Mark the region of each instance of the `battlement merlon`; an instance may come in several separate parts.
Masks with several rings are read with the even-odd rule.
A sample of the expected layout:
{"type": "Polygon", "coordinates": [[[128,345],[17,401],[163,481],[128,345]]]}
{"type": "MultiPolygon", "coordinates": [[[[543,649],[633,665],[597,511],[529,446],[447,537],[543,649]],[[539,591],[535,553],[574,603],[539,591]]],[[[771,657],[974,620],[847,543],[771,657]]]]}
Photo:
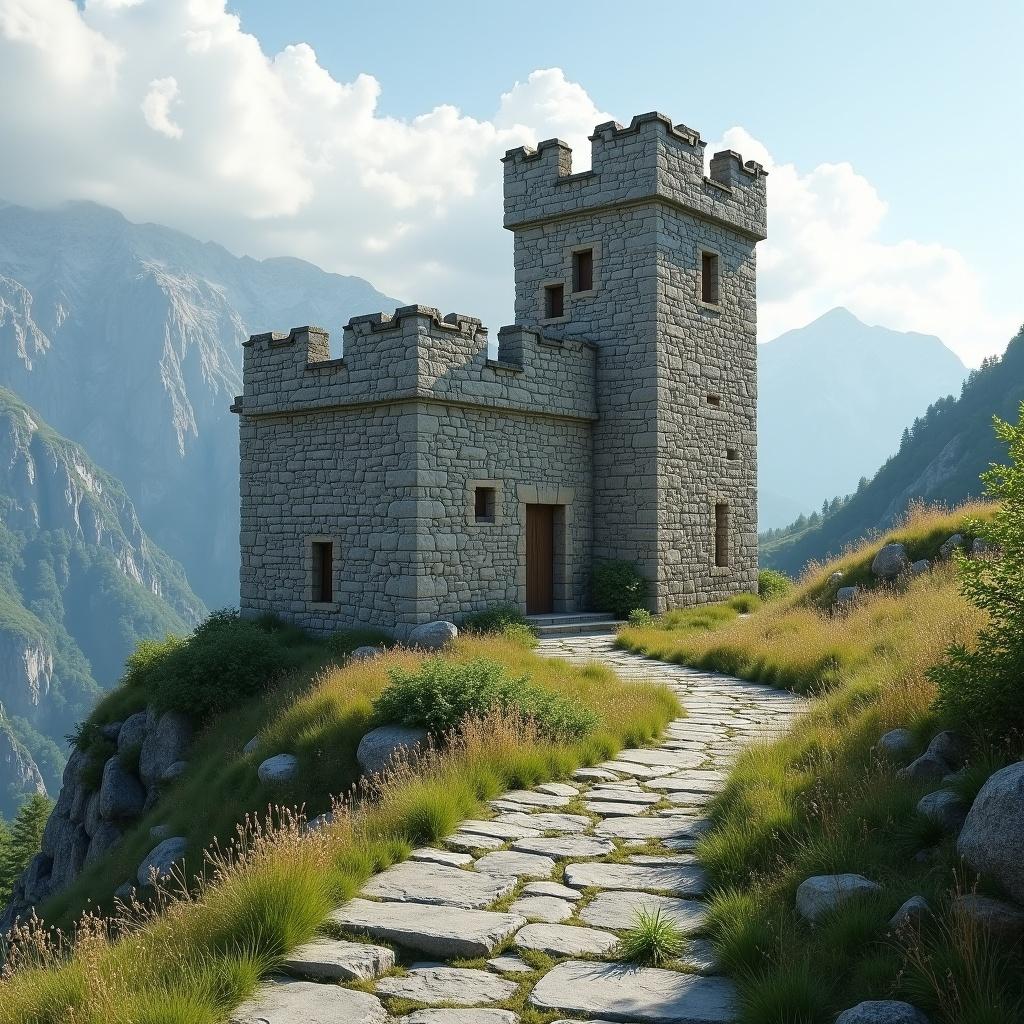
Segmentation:
{"type": "Polygon", "coordinates": [[[758,241],[766,237],[766,172],[762,166],[729,150],[714,154],[709,175],[704,173],[704,142],[697,132],[683,125],[676,125],[664,114],[653,112],[635,116],[627,128],[613,121],[596,126],[590,138],[592,149],[592,169],[573,174],[571,147],[557,139],[542,141],[535,150],[524,146],[508,151],[502,160],[504,167],[505,227],[512,230],[597,210],[660,201],[684,210],[697,217],[727,226],[758,241]]]}
{"type": "Polygon", "coordinates": [[[594,346],[585,341],[563,342],[517,328],[503,328],[499,335],[498,359],[488,357],[488,332],[479,319],[454,312],[443,317],[434,307],[406,306],[393,311],[353,317],[345,327],[343,357],[330,359],[328,332],[319,327],[299,327],[285,334],[258,334],[244,343],[243,394],[231,409],[247,416],[279,415],[359,405],[376,405],[418,399],[519,410],[578,419],[591,419],[596,415],[593,397],[595,366],[594,346]]]}

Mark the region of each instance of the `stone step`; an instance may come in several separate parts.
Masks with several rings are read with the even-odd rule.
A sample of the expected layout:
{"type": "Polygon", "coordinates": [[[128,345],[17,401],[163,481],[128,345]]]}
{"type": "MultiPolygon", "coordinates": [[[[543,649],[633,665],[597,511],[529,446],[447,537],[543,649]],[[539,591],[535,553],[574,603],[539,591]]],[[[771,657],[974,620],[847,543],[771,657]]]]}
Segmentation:
{"type": "Polygon", "coordinates": [[[579,623],[563,623],[543,625],[531,625],[537,635],[542,638],[564,636],[610,634],[623,625],[622,621],[610,619],[600,619],[579,623]]]}
{"type": "Polygon", "coordinates": [[[570,625],[575,624],[587,624],[595,622],[614,621],[614,616],[607,612],[591,612],[587,613],[556,613],[527,615],[527,622],[532,626],[570,625]]]}

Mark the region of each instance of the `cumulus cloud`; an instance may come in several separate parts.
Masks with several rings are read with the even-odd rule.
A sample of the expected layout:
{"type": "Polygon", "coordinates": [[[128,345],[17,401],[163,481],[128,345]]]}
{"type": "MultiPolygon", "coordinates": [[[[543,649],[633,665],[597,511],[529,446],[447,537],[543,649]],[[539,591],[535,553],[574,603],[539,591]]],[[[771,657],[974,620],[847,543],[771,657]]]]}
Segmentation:
{"type": "MultiPolygon", "coordinates": [[[[354,69],[351,81],[338,81],[319,62],[312,46],[301,42],[269,55],[220,0],[16,0],[0,0],[0,94],[18,99],[0,108],[0,134],[6,140],[2,199],[39,206],[81,197],[113,205],[134,220],[156,220],[255,256],[289,254],[304,257],[336,272],[360,274],[393,296],[480,315],[495,328],[511,314],[511,237],[501,230],[501,154],[508,148],[558,135],[573,145],[575,169],[589,166],[588,132],[611,115],[598,109],[586,89],[556,68],[536,70],[495,99],[493,116],[478,120],[447,104],[405,119],[384,116],[378,107],[383,83],[354,69]]],[[[847,164],[824,164],[808,172],[774,162],[763,146],[740,129],[731,129],[723,143],[770,165],[770,238],[761,258],[762,338],[793,327],[839,303],[887,325],[934,331],[969,355],[974,342],[991,352],[1009,330],[986,319],[976,278],[957,252],[939,244],[909,240],[895,245],[878,241],[887,208],[873,186],[847,164]]]]}

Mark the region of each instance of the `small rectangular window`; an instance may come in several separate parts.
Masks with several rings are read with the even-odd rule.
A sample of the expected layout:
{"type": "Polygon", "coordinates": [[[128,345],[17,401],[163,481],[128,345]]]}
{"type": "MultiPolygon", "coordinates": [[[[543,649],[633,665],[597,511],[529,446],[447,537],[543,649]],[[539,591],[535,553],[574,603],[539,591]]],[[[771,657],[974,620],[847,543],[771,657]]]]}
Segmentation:
{"type": "Polygon", "coordinates": [[[561,318],[564,314],[564,287],[561,283],[545,286],[544,291],[544,315],[546,319],[561,318]]]}
{"type": "Polygon", "coordinates": [[[333,542],[312,542],[312,587],[313,601],[320,603],[333,603],[333,542]]]}
{"type": "Polygon", "coordinates": [[[495,489],[487,487],[476,487],[474,495],[475,522],[480,523],[493,523],[495,519],[495,489]]]}
{"type": "Polygon", "coordinates": [[[720,503],[715,505],[715,523],[714,548],[715,566],[720,567],[728,567],[729,563],[729,508],[727,504],[720,503]]]}
{"type": "Polygon", "coordinates": [[[737,461],[739,458],[739,451],[735,448],[726,448],[726,457],[728,461],[737,461]]]}
{"type": "Polygon", "coordinates": [[[714,407],[720,407],[721,403],[721,399],[719,395],[713,394],[708,394],[706,397],[707,404],[714,407]]]}
{"type": "Polygon", "coordinates": [[[593,289],[593,250],[586,250],[573,252],[573,292],[579,292],[589,291],[593,289]]]}
{"type": "Polygon", "coordinates": [[[709,252],[702,252],[701,279],[701,298],[704,303],[711,305],[719,305],[719,258],[717,254],[709,252]]]}

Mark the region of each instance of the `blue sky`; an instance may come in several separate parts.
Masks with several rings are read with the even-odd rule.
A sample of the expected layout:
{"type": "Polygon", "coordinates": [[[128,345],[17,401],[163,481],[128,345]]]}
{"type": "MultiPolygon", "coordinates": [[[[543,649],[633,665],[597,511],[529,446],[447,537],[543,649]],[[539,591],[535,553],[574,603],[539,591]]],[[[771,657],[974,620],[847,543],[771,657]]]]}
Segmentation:
{"type": "Polygon", "coordinates": [[[286,253],[367,278],[392,295],[481,315],[496,327],[510,311],[510,244],[500,230],[500,153],[507,147],[560,133],[582,148],[595,120],[659,109],[699,130],[705,139],[769,162],[769,242],[761,249],[761,340],[843,303],[867,321],[939,334],[970,363],[1000,348],[1024,318],[1017,237],[1024,224],[1022,101],[1024,4],[1007,2],[729,3],[472,4],[461,0],[369,4],[318,0],[107,0],[0,0],[0,89],[34,100],[0,112],[0,132],[11,144],[1,198],[41,205],[81,196],[107,202],[134,218],[160,221],[256,256],[286,253]]]}

